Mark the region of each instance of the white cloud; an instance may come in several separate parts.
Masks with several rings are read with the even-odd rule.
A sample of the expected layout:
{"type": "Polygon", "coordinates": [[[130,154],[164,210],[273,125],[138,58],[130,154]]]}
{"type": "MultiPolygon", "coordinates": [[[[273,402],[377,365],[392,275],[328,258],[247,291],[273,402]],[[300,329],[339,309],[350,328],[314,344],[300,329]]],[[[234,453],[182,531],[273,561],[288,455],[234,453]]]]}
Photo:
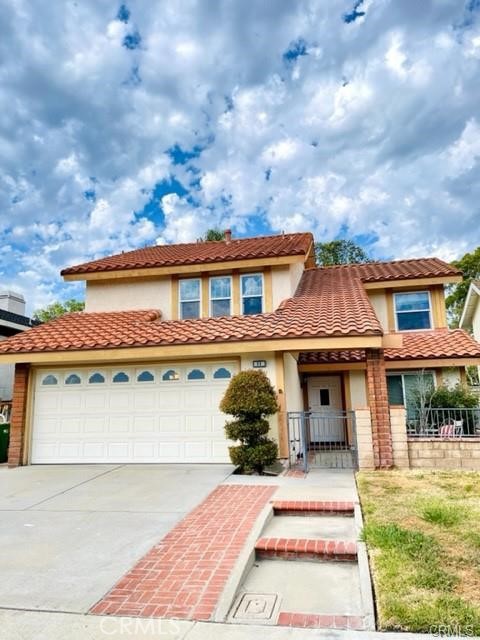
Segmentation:
{"type": "Polygon", "coordinates": [[[40,300],[80,291],[79,287],[61,289],[58,271],[66,265],[148,243],[196,240],[209,226],[232,226],[235,233],[255,233],[258,226],[276,231],[310,229],[321,239],[330,239],[347,229],[349,234],[379,236],[370,249],[379,257],[461,253],[479,241],[472,230],[478,227],[480,192],[480,129],[479,10],[469,12],[457,1],[405,3],[394,0],[366,0],[359,9],[367,14],[346,25],[342,18],[354,5],[343,0],[264,3],[259,1],[225,4],[220,13],[212,3],[175,0],[159,5],[126,0],[131,16],[128,24],[115,19],[118,7],[100,2],[52,3],[20,0],[4,4],[0,29],[0,230],[3,246],[12,248],[0,258],[4,286],[21,289],[37,307],[40,300]],[[184,151],[203,149],[186,165],[174,164],[166,151],[176,144],[184,151]],[[180,182],[190,194],[156,193],[157,183],[180,182]],[[127,36],[139,33],[141,46],[131,50],[121,45],[127,36]],[[297,45],[300,55],[289,60],[283,54],[297,45]]]}

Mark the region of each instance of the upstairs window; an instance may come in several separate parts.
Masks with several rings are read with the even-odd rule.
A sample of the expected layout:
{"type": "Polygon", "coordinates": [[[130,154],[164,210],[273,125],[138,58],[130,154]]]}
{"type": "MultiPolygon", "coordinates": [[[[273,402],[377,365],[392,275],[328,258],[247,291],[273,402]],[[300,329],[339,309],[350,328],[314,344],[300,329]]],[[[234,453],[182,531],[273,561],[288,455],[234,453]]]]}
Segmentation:
{"type": "Polygon", "coordinates": [[[250,274],[246,275],[241,275],[241,302],[242,312],[244,315],[248,315],[262,313],[263,309],[263,278],[262,274],[250,274]]]}
{"type": "Polygon", "coordinates": [[[231,276],[223,276],[221,277],[214,277],[210,278],[210,314],[212,317],[223,316],[227,316],[231,315],[231,276]]]}
{"type": "Polygon", "coordinates": [[[395,309],[397,329],[401,331],[431,329],[430,295],[427,290],[422,292],[418,292],[398,293],[394,294],[395,309]]]}
{"type": "Polygon", "coordinates": [[[201,283],[200,279],[185,279],[179,281],[179,295],[180,317],[182,319],[200,318],[201,283]]]}

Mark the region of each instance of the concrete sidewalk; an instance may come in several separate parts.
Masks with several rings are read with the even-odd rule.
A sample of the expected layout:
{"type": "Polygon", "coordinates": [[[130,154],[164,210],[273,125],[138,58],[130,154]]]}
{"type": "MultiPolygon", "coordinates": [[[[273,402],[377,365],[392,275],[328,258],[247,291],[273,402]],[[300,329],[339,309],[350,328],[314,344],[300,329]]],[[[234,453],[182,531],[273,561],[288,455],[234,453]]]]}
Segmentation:
{"type": "Polygon", "coordinates": [[[0,610],[0,627],[2,640],[128,640],[230,640],[300,640],[425,640],[439,636],[421,634],[368,632],[306,629],[283,627],[248,625],[239,625],[160,619],[94,616],[79,614],[67,614],[55,612],[0,610]]]}

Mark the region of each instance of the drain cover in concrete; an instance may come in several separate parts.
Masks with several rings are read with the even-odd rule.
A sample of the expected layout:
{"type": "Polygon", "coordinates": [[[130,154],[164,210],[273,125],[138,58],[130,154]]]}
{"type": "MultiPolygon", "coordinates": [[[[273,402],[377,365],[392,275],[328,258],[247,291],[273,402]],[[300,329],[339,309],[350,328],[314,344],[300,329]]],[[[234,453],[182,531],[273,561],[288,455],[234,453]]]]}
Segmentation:
{"type": "Polygon", "coordinates": [[[244,593],[239,595],[232,609],[231,619],[237,622],[250,622],[257,621],[273,622],[273,614],[276,609],[277,599],[277,594],[251,593],[244,593]]]}

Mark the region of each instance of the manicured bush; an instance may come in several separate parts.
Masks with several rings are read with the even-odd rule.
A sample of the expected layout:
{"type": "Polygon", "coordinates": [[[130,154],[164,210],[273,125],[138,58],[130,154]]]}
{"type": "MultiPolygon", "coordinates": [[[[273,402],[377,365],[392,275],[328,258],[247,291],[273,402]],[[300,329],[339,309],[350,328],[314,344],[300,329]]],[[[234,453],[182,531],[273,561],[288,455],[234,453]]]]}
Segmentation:
{"type": "Polygon", "coordinates": [[[229,448],[230,457],[233,464],[237,466],[242,473],[250,473],[254,472],[262,474],[265,467],[274,463],[278,454],[278,449],[276,443],[268,438],[269,425],[267,417],[279,411],[275,392],[266,374],[261,371],[253,370],[247,370],[239,373],[233,377],[220,404],[221,411],[232,416],[237,419],[225,424],[225,431],[228,438],[240,442],[240,444],[229,448]]]}

